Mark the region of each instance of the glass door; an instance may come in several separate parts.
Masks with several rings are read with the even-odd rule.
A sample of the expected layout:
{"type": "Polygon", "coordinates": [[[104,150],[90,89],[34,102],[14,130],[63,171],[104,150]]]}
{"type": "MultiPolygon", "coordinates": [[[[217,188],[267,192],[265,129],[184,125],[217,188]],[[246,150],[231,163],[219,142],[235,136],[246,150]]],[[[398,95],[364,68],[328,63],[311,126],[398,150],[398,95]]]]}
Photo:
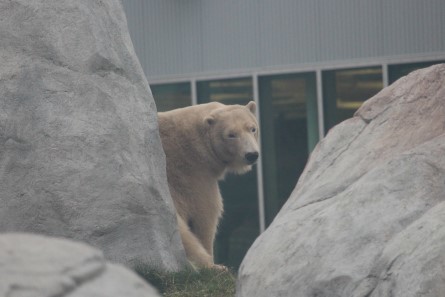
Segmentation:
{"type": "Polygon", "coordinates": [[[259,78],[259,85],[262,150],[263,171],[266,225],[270,224],[290,195],[296,184],[298,179],[306,164],[308,156],[318,141],[318,125],[316,91],[316,73],[307,73],[263,76],[259,78]]]}

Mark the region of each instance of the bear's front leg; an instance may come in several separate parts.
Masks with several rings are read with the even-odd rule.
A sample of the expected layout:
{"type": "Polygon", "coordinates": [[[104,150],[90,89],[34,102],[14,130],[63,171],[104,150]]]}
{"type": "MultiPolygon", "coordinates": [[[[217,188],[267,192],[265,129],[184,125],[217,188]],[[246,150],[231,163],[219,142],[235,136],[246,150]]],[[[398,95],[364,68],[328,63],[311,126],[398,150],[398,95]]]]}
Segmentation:
{"type": "Polygon", "coordinates": [[[209,255],[213,257],[214,242],[217,229],[218,221],[218,217],[214,215],[204,214],[201,216],[203,220],[197,221],[193,221],[192,224],[193,226],[192,231],[196,236],[209,255]]]}
{"type": "MultiPolygon", "coordinates": [[[[193,232],[206,251],[212,258],[212,268],[217,269],[223,271],[228,271],[228,269],[225,265],[214,264],[213,251],[214,245],[214,241],[217,229],[218,219],[208,220],[208,224],[205,225],[197,223],[193,223],[193,232]]],[[[218,216],[213,216],[213,218],[218,218],[218,216]]]]}
{"type": "Polygon", "coordinates": [[[200,241],[191,231],[189,227],[181,217],[177,214],[178,225],[182,241],[187,257],[191,263],[199,267],[212,268],[214,265],[213,256],[209,254],[200,241]]]}

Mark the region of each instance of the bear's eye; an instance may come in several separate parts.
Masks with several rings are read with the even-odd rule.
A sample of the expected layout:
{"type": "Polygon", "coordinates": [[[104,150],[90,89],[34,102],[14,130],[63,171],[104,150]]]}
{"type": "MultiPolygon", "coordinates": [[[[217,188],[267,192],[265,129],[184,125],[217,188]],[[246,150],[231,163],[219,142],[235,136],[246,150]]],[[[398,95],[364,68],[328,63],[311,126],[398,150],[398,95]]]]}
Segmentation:
{"type": "Polygon", "coordinates": [[[229,133],[228,136],[228,138],[234,139],[232,138],[237,138],[237,134],[232,132],[233,133],[229,133]]]}
{"type": "Polygon", "coordinates": [[[251,130],[252,133],[255,133],[256,132],[256,128],[254,127],[252,127],[251,130]]]}

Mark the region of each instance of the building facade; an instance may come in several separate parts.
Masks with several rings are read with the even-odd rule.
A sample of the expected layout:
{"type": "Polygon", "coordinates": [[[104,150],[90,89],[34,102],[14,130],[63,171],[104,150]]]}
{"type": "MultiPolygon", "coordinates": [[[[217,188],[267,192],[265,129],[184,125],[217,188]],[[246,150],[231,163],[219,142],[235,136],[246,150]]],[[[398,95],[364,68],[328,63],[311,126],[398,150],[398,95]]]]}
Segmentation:
{"type": "Polygon", "coordinates": [[[215,254],[220,262],[236,268],[254,239],[269,225],[294,188],[312,149],[331,127],[352,116],[362,102],[399,78],[416,69],[445,62],[445,0],[364,0],[299,0],[128,0],[123,2],[134,46],[148,80],[159,112],[195,104],[217,101],[227,104],[245,104],[252,99],[258,103],[258,116],[261,128],[261,159],[255,170],[243,176],[228,176],[221,186],[225,207],[225,214],[219,230],[215,254]]]}

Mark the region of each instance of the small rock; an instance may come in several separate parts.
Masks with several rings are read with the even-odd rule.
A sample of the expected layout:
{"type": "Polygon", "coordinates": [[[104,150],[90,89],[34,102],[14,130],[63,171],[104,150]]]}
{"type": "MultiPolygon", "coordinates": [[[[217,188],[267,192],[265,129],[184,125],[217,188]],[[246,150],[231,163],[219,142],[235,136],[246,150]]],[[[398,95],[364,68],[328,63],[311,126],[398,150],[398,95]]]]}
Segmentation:
{"type": "Polygon", "coordinates": [[[135,274],[122,266],[106,262],[101,252],[87,245],[69,240],[53,238],[28,234],[1,234],[0,239],[0,296],[35,297],[67,296],[80,297],[154,297],[159,296],[154,289],[135,274]]]}

